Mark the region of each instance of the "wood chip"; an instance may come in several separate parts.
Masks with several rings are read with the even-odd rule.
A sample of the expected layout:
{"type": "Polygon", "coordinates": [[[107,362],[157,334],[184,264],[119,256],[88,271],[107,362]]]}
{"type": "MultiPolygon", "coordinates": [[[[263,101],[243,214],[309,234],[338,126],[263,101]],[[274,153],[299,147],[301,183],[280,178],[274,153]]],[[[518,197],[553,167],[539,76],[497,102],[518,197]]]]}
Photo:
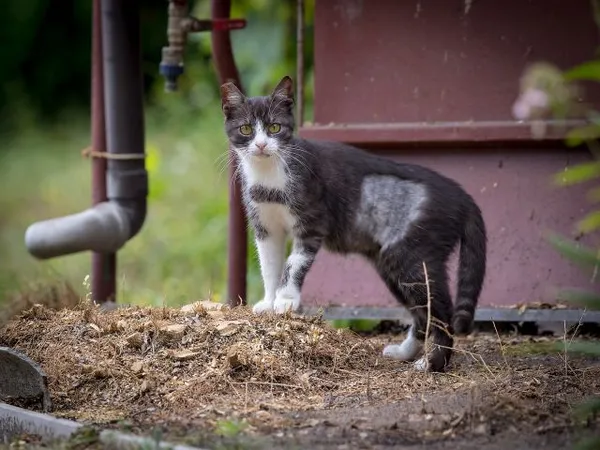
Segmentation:
{"type": "Polygon", "coordinates": [[[197,313],[214,311],[218,311],[223,310],[224,304],[211,301],[198,301],[193,303],[182,306],[180,310],[185,313],[197,313]]]}
{"type": "Polygon", "coordinates": [[[184,361],[192,359],[199,354],[199,352],[187,351],[188,350],[179,352],[173,354],[173,359],[174,359],[178,361],[184,361]]]}
{"type": "Polygon", "coordinates": [[[126,337],[126,340],[129,345],[134,348],[141,348],[143,344],[144,341],[142,333],[136,332],[126,337]]]}
{"type": "Polygon", "coordinates": [[[225,337],[230,336],[238,332],[242,325],[250,325],[249,321],[241,320],[235,321],[224,321],[219,323],[216,327],[220,334],[225,337]]]}
{"type": "Polygon", "coordinates": [[[141,361],[137,361],[133,363],[131,367],[131,371],[135,373],[140,373],[143,369],[143,362],[141,361]]]}
{"type": "Polygon", "coordinates": [[[159,330],[161,334],[169,340],[179,340],[183,338],[186,329],[186,325],[180,324],[174,324],[170,325],[164,326],[159,330]]]}

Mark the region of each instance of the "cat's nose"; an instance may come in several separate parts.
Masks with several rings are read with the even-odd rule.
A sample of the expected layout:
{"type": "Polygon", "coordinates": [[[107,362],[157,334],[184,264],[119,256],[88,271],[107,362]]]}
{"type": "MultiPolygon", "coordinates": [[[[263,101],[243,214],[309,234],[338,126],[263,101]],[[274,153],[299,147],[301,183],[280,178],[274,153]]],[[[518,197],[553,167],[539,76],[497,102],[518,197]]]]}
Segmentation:
{"type": "Polygon", "coordinates": [[[259,151],[264,152],[265,149],[267,144],[265,143],[255,143],[256,146],[259,151]]]}

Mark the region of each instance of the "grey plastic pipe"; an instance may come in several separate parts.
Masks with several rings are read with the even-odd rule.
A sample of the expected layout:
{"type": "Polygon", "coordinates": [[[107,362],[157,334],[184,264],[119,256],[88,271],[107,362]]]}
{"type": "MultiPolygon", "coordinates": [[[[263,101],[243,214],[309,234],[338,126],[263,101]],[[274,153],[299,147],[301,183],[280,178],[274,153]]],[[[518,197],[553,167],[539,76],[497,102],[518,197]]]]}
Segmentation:
{"type": "MultiPolygon", "coordinates": [[[[112,253],[119,249],[141,229],[146,216],[148,181],[144,158],[109,159],[107,174],[107,201],[82,212],[67,216],[34,223],[25,232],[25,243],[28,250],[34,257],[44,259],[86,251],[93,251],[101,253],[112,253]]],[[[144,125],[139,18],[139,1],[102,0],[102,31],[107,150],[113,154],[144,154],[144,125]]]]}

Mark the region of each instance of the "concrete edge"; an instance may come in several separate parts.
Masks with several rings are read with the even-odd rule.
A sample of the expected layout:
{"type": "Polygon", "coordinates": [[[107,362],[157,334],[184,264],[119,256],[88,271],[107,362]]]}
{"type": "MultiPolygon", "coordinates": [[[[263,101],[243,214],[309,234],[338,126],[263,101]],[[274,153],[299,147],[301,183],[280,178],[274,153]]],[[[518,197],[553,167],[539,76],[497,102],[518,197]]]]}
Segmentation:
{"type": "Polygon", "coordinates": [[[132,450],[138,450],[142,448],[156,448],[156,447],[167,450],[208,450],[202,448],[170,443],[165,441],[160,441],[157,447],[157,443],[152,437],[144,437],[126,433],[119,432],[114,430],[102,430],[99,436],[101,442],[108,447],[117,450],[131,449],[132,450]]]}
{"type": "MultiPolygon", "coordinates": [[[[71,420],[63,419],[17,407],[0,402],[0,442],[9,440],[12,436],[24,433],[39,435],[45,441],[68,438],[85,425],[71,420]]],[[[139,436],[114,430],[100,430],[99,437],[100,442],[109,448],[117,450],[130,449],[153,448],[157,447],[155,440],[151,437],[139,436]]],[[[158,447],[167,450],[209,450],[201,448],[170,443],[165,441],[160,441],[158,447]]]]}
{"type": "Polygon", "coordinates": [[[47,440],[64,438],[68,438],[83,425],[73,421],[57,418],[50,415],[27,410],[13,406],[0,402],[0,433],[5,440],[19,433],[28,433],[38,435],[47,440]]]}

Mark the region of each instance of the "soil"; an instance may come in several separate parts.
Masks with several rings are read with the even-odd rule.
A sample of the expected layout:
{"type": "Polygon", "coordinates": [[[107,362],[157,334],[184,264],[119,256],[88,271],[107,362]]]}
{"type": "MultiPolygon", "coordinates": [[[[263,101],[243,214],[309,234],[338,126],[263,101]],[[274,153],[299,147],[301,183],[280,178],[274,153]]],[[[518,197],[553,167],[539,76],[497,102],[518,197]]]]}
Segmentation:
{"type": "Polygon", "coordinates": [[[294,316],[254,316],[245,306],[230,310],[212,302],[198,302],[179,309],[133,307],[104,312],[90,304],[57,311],[37,304],[0,329],[0,344],[20,350],[39,363],[48,375],[55,415],[103,428],[117,428],[145,434],[162,433],[161,439],[209,448],[388,449],[394,448],[467,449],[549,449],[570,448],[580,437],[599,432],[597,419],[578,420],[573,409],[587,397],[600,393],[600,359],[565,354],[560,347],[586,338],[569,336],[547,337],[478,333],[456,340],[453,360],[445,374],[417,373],[410,364],[381,358],[381,350],[386,343],[404,338],[396,333],[364,337],[348,330],[336,330],[318,318],[294,316]]]}

